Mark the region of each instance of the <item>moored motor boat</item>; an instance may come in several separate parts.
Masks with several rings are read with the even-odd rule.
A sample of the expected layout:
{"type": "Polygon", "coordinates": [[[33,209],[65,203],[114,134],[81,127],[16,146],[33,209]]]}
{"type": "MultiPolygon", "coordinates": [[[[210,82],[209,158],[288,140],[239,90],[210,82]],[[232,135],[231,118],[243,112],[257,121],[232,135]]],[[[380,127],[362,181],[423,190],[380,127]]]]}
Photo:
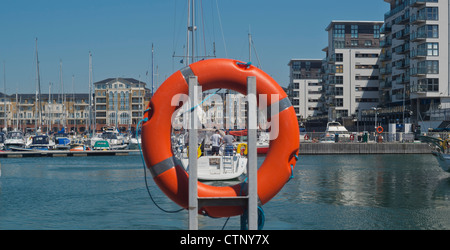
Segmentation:
{"type": "Polygon", "coordinates": [[[26,147],[33,150],[51,150],[55,148],[55,145],[53,141],[46,135],[37,135],[32,137],[32,141],[31,144],[30,144],[26,147]]]}
{"type": "Polygon", "coordinates": [[[422,142],[428,143],[429,145],[433,147],[433,149],[432,153],[436,158],[442,170],[447,171],[445,172],[450,172],[450,138],[445,140],[441,139],[442,138],[437,138],[426,136],[420,136],[419,139],[422,142]]]}
{"type": "Polygon", "coordinates": [[[6,136],[6,138],[4,142],[4,148],[7,150],[19,150],[24,149],[26,145],[26,141],[24,136],[22,132],[17,130],[13,130],[15,131],[8,132],[6,136]]]}

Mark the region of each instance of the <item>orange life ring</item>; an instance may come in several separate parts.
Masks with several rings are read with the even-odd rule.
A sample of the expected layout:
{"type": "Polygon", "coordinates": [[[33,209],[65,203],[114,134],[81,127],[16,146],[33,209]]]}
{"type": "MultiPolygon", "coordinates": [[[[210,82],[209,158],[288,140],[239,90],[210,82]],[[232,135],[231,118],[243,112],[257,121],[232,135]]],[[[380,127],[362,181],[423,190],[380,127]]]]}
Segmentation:
{"type": "MultiPolygon", "coordinates": [[[[168,197],[180,206],[186,209],[188,208],[188,174],[175,158],[172,152],[171,141],[171,116],[179,107],[171,106],[171,98],[178,94],[188,94],[188,77],[194,75],[198,77],[198,82],[202,87],[203,91],[220,88],[232,89],[246,95],[247,89],[247,77],[255,75],[257,84],[257,99],[261,93],[267,95],[268,110],[277,100],[270,95],[279,94],[279,112],[270,115],[272,119],[277,115],[279,120],[278,129],[278,137],[270,141],[270,146],[264,161],[257,171],[258,194],[259,202],[263,205],[272,199],[290,179],[298,157],[299,145],[299,129],[296,114],[285,92],[271,77],[261,70],[255,67],[235,60],[225,59],[210,59],[194,63],[170,76],[157,90],[149,103],[142,127],[142,151],[146,165],[150,171],[155,182],[168,197]]],[[[231,186],[222,187],[210,186],[198,181],[198,197],[234,197],[247,195],[247,183],[242,183],[231,186]]],[[[237,216],[243,214],[245,208],[240,206],[201,207],[198,212],[213,217],[224,217],[237,216]]]]}
{"type": "Polygon", "coordinates": [[[381,134],[383,131],[383,127],[379,126],[378,126],[376,130],[377,132],[377,133],[381,134]]]}

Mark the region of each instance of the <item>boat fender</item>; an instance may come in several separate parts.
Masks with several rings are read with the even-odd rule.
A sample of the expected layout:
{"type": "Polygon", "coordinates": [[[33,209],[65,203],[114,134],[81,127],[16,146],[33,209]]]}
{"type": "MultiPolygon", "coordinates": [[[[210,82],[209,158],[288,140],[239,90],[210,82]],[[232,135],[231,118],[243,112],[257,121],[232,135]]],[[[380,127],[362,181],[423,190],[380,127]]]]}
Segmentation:
{"type": "MultiPolygon", "coordinates": [[[[201,147],[202,146],[199,146],[197,152],[197,158],[200,158],[202,154],[201,147]]],[[[187,146],[187,156],[189,156],[189,146],[187,146]]]]}
{"type": "Polygon", "coordinates": [[[245,151],[244,149],[243,153],[245,155],[249,154],[248,153],[248,147],[246,143],[240,143],[237,147],[236,152],[237,154],[241,154],[242,147],[245,147],[245,151]]]}

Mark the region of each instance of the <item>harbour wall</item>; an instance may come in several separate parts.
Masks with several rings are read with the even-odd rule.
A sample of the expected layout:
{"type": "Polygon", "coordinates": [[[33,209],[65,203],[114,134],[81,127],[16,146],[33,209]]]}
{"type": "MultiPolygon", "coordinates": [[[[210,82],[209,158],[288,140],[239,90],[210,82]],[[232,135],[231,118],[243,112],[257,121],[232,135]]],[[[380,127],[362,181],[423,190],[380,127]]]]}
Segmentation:
{"type": "Polygon", "coordinates": [[[299,153],[301,155],[321,155],[344,154],[432,154],[432,148],[428,144],[424,143],[301,143],[299,153]]]}

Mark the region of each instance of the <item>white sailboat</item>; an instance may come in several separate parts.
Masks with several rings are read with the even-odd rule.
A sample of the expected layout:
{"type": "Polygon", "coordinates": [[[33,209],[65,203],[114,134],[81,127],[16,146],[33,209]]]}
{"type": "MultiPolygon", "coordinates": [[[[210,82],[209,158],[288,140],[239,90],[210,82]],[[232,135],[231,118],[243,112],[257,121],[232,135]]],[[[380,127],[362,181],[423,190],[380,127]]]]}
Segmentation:
{"type": "MultiPolygon", "coordinates": [[[[247,156],[239,154],[234,151],[230,153],[223,152],[219,155],[211,155],[208,149],[205,150],[205,139],[200,146],[198,150],[198,159],[197,163],[198,173],[198,179],[202,181],[220,181],[236,179],[246,174],[247,164],[247,156]]],[[[187,42],[185,53],[183,61],[187,67],[190,63],[194,63],[199,56],[196,56],[195,36],[194,32],[198,29],[195,25],[195,10],[194,1],[190,0],[188,9],[187,42]],[[191,40],[190,43],[189,36],[191,40]]],[[[185,138],[187,138],[187,134],[182,134],[174,137],[172,143],[175,156],[186,171],[189,171],[189,165],[188,148],[185,144],[185,138]]],[[[208,133],[212,133],[216,130],[198,130],[199,138],[210,138],[208,133]]],[[[202,55],[200,58],[215,57],[215,53],[213,56],[202,55]]]]}
{"type": "MultiPolygon", "coordinates": [[[[198,158],[197,162],[198,174],[198,179],[202,181],[220,181],[236,179],[246,174],[247,164],[247,157],[235,151],[229,153],[225,153],[222,149],[220,155],[211,155],[209,150],[205,150],[204,144],[205,140],[204,139],[198,150],[198,158]]],[[[184,138],[188,138],[183,134],[176,138],[174,150],[176,158],[179,159],[186,171],[189,171],[189,162],[188,147],[185,147],[184,138]]]]}
{"type": "MultiPolygon", "coordinates": [[[[198,159],[198,179],[204,181],[220,181],[237,179],[246,173],[247,162],[247,158],[240,155],[235,154],[230,156],[203,156],[198,159]]],[[[182,159],[182,163],[184,168],[189,172],[189,160],[187,157],[182,159]]]]}

